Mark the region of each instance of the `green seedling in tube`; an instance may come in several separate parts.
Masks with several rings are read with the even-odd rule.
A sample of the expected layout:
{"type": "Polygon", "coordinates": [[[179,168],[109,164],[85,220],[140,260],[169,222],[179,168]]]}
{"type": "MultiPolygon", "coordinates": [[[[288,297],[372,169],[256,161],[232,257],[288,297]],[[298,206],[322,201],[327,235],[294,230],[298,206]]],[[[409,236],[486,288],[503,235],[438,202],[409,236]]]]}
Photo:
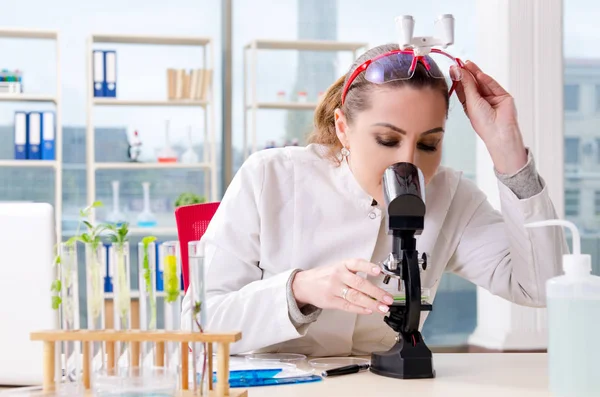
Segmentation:
{"type": "MultiPolygon", "coordinates": [[[[74,246],[77,241],[92,244],[92,246],[95,250],[101,243],[100,234],[106,229],[106,225],[92,225],[88,220],[92,210],[103,205],[101,201],[96,201],[82,210],[79,211],[79,214],[82,219],[78,224],[75,235],[67,240],[66,244],[69,246],[74,246]],[[81,226],[82,224],[86,226],[87,232],[81,234],[81,226]]],[[[58,310],[62,302],[60,295],[62,287],[60,279],[57,279],[52,282],[50,289],[52,293],[51,302],[52,309],[58,310]]],[[[60,269],[62,262],[61,256],[58,250],[58,245],[55,249],[57,253],[52,264],[60,269]]]]}
{"type": "Polygon", "coordinates": [[[156,241],[156,237],[152,236],[147,236],[142,239],[143,247],[143,270],[144,272],[143,277],[145,284],[146,291],[149,297],[150,303],[151,319],[150,317],[149,328],[154,330],[156,327],[156,301],[154,296],[154,292],[152,287],[151,272],[149,261],[149,251],[148,251],[150,243],[156,241]]]}
{"type": "Polygon", "coordinates": [[[126,222],[120,226],[116,226],[112,224],[105,226],[110,232],[110,239],[116,251],[116,272],[118,272],[118,297],[119,301],[117,303],[121,318],[124,324],[128,322],[127,317],[130,311],[131,305],[130,287],[128,283],[128,276],[125,262],[126,248],[129,246],[125,244],[128,240],[128,223],[126,222]]]}
{"type": "Polygon", "coordinates": [[[164,260],[164,287],[166,295],[166,302],[172,303],[172,302],[176,301],[180,293],[179,286],[179,280],[177,276],[177,260],[176,256],[171,254],[166,254],[164,260]]]}

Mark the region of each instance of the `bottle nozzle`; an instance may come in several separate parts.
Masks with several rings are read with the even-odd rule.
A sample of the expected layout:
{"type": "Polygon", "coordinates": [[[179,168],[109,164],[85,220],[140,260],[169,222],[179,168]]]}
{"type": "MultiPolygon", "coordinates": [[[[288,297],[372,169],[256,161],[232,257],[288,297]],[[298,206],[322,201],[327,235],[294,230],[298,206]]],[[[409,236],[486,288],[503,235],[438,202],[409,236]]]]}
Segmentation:
{"type": "Polygon", "coordinates": [[[591,273],[591,256],[586,254],[582,256],[581,251],[580,234],[575,224],[566,220],[552,219],[554,220],[547,220],[525,224],[525,227],[530,228],[548,226],[563,226],[568,228],[572,231],[573,251],[571,255],[567,254],[563,255],[563,268],[566,274],[574,274],[585,275],[591,273]]]}
{"type": "Polygon", "coordinates": [[[538,227],[549,226],[563,226],[569,228],[572,234],[573,246],[573,255],[581,255],[580,235],[576,225],[571,222],[566,220],[555,219],[553,220],[547,220],[529,223],[524,226],[528,228],[538,227]]]}

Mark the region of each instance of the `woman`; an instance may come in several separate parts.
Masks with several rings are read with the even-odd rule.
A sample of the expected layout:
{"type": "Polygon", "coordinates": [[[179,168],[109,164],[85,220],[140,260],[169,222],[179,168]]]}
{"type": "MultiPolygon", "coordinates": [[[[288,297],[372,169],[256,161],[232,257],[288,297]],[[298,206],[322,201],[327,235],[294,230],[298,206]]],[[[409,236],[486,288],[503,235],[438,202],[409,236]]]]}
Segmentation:
{"type": "MultiPolygon", "coordinates": [[[[434,63],[429,71],[419,62],[412,78],[377,84],[369,82],[360,64],[398,49],[395,44],[370,49],[329,89],[315,113],[315,128],[307,146],[265,150],[251,155],[233,179],[203,239],[206,245],[206,270],[207,330],[214,331],[242,330],[242,340],[232,345],[231,354],[254,351],[295,352],[313,356],[358,355],[389,349],[397,335],[382,321],[397,290],[397,283],[383,284],[379,264],[391,251],[391,237],[387,235],[386,212],[381,183],[384,169],[397,162],[411,162],[423,171],[426,187],[426,214],[424,230],[417,238],[417,250],[429,254],[428,270],[422,274],[422,286],[431,288],[432,299],[443,272],[450,271],[504,298],[521,305],[544,306],[544,281],[559,273],[561,256],[567,249],[561,228],[524,229],[524,223],[557,217],[543,180],[538,175],[531,155],[524,146],[512,97],[472,62],[451,72],[460,78],[455,90],[473,127],[490,152],[497,176],[503,213],[495,212],[479,189],[459,172],[440,166],[450,92],[444,79],[430,77],[439,71],[434,63]]],[[[386,73],[405,70],[413,57],[405,54],[386,64],[386,73]]],[[[190,300],[186,295],[183,305],[184,327],[189,328],[190,300]]]]}

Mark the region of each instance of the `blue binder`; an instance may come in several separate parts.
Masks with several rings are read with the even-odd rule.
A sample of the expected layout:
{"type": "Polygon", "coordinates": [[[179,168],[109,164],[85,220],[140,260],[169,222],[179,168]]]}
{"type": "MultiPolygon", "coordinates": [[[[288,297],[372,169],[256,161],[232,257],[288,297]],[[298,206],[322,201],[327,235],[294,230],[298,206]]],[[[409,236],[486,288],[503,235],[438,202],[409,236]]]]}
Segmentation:
{"type": "Polygon", "coordinates": [[[92,83],[93,87],[94,97],[103,97],[104,87],[105,80],[104,79],[105,72],[104,65],[104,52],[96,49],[93,53],[92,62],[93,60],[93,79],[92,83]]]}
{"type": "Polygon", "coordinates": [[[41,125],[42,137],[42,141],[41,158],[44,160],[55,160],[55,140],[56,132],[55,117],[55,113],[51,111],[46,111],[42,113],[42,121],[41,125]]]}
{"type": "Polygon", "coordinates": [[[104,97],[116,97],[117,87],[117,80],[116,75],[117,71],[116,64],[116,51],[104,51],[104,97]]]}
{"type": "Polygon", "coordinates": [[[27,155],[27,159],[34,160],[41,160],[41,125],[42,121],[40,112],[30,112],[28,115],[27,126],[28,136],[27,155]]]}
{"type": "Polygon", "coordinates": [[[14,145],[15,151],[14,158],[17,160],[23,160],[27,159],[27,113],[23,111],[16,111],[14,117],[14,145]]]}

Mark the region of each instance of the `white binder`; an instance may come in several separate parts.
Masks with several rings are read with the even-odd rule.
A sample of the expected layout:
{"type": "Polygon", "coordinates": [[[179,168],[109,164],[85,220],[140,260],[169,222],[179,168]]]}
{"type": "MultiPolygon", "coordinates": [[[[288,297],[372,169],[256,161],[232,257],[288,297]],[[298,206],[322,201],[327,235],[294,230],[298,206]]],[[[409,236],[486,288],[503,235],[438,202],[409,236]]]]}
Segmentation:
{"type": "Polygon", "coordinates": [[[104,92],[103,88],[104,84],[104,52],[96,49],[93,53],[93,83],[94,97],[104,97],[104,92]]]}

